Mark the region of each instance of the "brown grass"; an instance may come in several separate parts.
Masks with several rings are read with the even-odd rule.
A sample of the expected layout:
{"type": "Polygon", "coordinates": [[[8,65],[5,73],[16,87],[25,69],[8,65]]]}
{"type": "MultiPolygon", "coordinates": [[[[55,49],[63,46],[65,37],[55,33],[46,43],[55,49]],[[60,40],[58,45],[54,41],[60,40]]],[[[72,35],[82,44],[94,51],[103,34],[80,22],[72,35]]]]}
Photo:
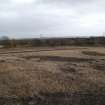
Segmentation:
{"type": "Polygon", "coordinates": [[[96,48],[87,48],[85,52],[88,50],[92,52],[92,55],[98,55],[93,58],[95,59],[91,58],[91,54],[87,56],[83,54],[84,48],[77,49],[75,48],[69,51],[69,50],[58,51],[59,50],[51,51],[42,51],[39,53],[34,52],[22,53],[11,53],[5,55],[1,54],[0,61],[0,105],[66,105],[70,104],[77,105],[104,105],[102,100],[105,100],[105,79],[104,64],[105,62],[103,54],[102,54],[93,53],[95,49],[97,53],[100,49],[104,54],[104,50],[94,47],[96,48]],[[61,51],[60,55],[59,53],[61,51]]]}

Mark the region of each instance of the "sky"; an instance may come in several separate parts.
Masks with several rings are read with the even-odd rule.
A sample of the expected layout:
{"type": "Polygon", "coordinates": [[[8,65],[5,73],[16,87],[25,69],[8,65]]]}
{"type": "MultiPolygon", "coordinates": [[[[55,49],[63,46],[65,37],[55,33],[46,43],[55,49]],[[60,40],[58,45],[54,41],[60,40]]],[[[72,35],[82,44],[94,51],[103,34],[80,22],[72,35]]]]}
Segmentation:
{"type": "Polygon", "coordinates": [[[21,38],[38,37],[42,36],[43,37],[66,37],[85,36],[97,36],[104,35],[105,33],[105,0],[0,0],[0,36],[8,36],[12,38],[21,38]]]}

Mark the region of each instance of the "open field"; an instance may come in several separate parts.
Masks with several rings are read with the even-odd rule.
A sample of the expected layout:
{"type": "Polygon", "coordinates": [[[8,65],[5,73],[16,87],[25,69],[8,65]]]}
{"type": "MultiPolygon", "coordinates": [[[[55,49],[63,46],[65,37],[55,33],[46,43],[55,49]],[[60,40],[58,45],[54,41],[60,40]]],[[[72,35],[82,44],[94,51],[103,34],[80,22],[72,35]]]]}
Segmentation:
{"type": "Polygon", "coordinates": [[[50,48],[46,47],[40,48],[30,48],[4,49],[0,49],[0,105],[105,105],[105,48],[103,47],[70,47],[66,46],[68,47],[56,47],[50,48]]]}

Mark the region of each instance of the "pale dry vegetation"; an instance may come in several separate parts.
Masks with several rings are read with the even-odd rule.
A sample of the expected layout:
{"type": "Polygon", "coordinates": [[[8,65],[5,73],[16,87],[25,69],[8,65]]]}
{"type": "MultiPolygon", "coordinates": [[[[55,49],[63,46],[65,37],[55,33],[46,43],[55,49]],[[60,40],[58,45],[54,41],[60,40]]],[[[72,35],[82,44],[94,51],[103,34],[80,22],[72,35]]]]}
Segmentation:
{"type": "Polygon", "coordinates": [[[105,100],[105,68],[104,63],[105,65],[105,56],[104,54],[105,48],[101,47],[92,47],[94,48],[88,47],[69,47],[65,49],[55,50],[50,48],[44,49],[47,51],[41,50],[43,51],[37,51],[37,49],[31,49],[21,53],[22,52],[18,49],[14,52],[12,52],[12,48],[9,52],[6,49],[1,51],[0,58],[0,105],[104,105],[105,103],[105,102],[101,100],[105,100]],[[8,53],[3,54],[3,51],[8,53]]]}

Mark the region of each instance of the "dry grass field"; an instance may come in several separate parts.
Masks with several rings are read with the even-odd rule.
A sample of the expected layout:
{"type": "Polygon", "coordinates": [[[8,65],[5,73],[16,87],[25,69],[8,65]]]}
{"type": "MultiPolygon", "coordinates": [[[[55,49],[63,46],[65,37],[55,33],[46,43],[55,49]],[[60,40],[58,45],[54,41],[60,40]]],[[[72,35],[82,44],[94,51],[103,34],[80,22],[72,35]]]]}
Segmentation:
{"type": "Polygon", "coordinates": [[[105,48],[103,47],[58,47],[54,48],[34,48],[2,49],[0,51],[0,105],[105,105],[105,48]]]}

